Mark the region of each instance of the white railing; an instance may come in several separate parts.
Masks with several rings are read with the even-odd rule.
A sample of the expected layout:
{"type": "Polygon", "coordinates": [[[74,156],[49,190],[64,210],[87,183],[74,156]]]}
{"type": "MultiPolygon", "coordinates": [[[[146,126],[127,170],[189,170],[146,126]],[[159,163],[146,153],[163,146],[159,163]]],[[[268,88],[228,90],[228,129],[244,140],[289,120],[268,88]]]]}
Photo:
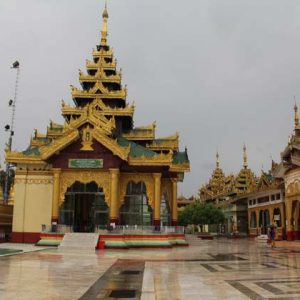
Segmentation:
{"type": "Polygon", "coordinates": [[[4,232],[0,232],[0,241],[5,241],[6,239],[6,234],[4,232]]]}
{"type": "MultiPolygon", "coordinates": [[[[147,226],[129,225],[125,225],[107,226],[99,225],[95,227],[94,233],[103,234],[142,234],[172,234],[170,233],[179,234],[184,234],[184,226],[147,226]]],[[[73,232],[73,226],[63,225],[64,224],[52,225],[47,225],[43,224],[41,230],[42,233],[69,233],[73,232]]]]}
{"type": "Polygon", "coordinates": [[[149,226],[127,225],[117,225],[115,226],[111,226],[111,227],[104,230],[96,227],[95,233],[96,232],[102,233],[123,234],[161,234],[178,233],[183,234],[184,232],[184,227],[180,226],[149,226]]]}
{"type": "Polygon", "coordinates": [[[42,224],[41,232],[44,233],[61,233],[61,234],[65,233],[69,233],[73,232],[73,226],[63,225],[64,224],[52,225],[48,225],[42,224]]]}

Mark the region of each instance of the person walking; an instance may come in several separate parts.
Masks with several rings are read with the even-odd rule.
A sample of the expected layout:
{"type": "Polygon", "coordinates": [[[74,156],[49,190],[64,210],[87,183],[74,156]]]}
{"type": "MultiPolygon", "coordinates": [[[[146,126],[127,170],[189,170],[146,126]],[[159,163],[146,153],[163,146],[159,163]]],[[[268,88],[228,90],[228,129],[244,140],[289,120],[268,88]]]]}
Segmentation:
{"type": "Polygon", "coordinates": [[[271,248],[274,248],[275,246],[275,228],[272,224],[270,227],[269,234],[269,239],[271,243],[271,248]]]}

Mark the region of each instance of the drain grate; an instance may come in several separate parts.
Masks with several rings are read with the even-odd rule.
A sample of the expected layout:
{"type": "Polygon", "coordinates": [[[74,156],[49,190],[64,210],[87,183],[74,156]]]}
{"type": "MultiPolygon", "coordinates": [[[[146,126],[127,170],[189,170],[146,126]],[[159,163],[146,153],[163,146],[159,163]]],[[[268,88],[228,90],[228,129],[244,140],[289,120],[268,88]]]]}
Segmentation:
{"type": "Polygon", "coordinates": [[[112,290],[112,291],[109,296],[111,298],[135,298],[136,296],[136,290],[123,290],[119,289],[121,290],[112,290]]]}
{"type": "Polygon", "coordinates": [[[141,271],[135,270],[125,270],[121,272],[121,274],[126,275],[137,275],[141,273],[141,271]]]}

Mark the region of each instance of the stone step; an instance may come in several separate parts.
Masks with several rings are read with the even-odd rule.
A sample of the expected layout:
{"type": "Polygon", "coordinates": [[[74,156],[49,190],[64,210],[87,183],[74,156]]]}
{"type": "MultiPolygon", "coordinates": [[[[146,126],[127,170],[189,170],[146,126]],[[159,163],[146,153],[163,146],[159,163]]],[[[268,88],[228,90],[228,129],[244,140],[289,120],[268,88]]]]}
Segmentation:
{"type": "Polygon", "coordinates": [[[59,247],[61,249],[65,249],[90,250],[94,251],[97,245],[98,241],[99,235],[94,233],[66,233],[59,247]]]}

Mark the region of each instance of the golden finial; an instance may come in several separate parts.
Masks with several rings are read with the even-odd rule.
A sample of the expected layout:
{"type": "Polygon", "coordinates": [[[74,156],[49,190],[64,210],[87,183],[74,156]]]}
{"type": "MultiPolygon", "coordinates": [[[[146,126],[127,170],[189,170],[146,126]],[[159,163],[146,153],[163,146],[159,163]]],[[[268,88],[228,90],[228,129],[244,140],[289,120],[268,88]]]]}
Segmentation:
{"type": "Polygon", "coordinates": [[[107,7],[107,3],[105,3],[105,7],[102,14],[102,24],[101,37],[101,41],[100,45],[106,45],[107,39],[107,20],[109,16],[108,15],[107,7]]]}
{"type": "MultiPolygon", "coordinates": [[[[296,102],[297,101],[295,101],[294,110],[294,122],[295,128],[299,126],[299,121],[298,108],[296,102]]],[[[294,95],[294,101],[295,99],[295,97],[294,95]]]]}
{"type": "Polygon", "coordinates": [[[244,143],[243,148],[243,166],[246,170],[248,168],[247,155],[246,150],[246,146],[244,143]]]}
{"type": "Polygon", "coordinates": [[[217,150],[216,157],[216,168],[218,169],[220,167],[219,154],[217,150]]]}

